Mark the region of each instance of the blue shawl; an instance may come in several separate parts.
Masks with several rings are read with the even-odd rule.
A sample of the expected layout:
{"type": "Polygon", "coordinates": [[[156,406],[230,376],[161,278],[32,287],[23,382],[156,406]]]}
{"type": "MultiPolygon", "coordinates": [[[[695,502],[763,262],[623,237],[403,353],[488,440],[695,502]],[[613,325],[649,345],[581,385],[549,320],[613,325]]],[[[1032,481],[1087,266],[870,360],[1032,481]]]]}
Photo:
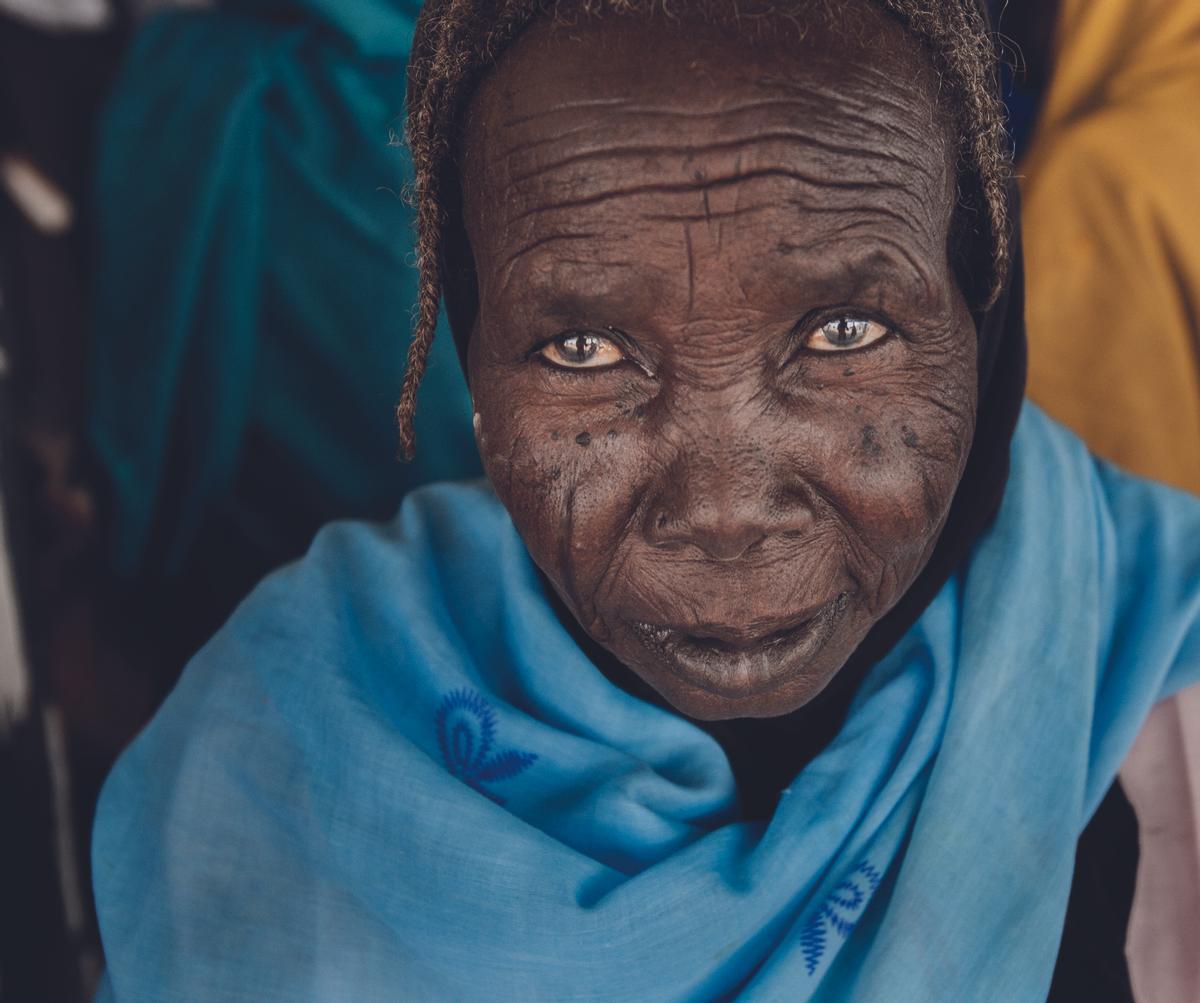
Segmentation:
{"type": "Polygon", "coordinates": [[[739,822],[732,774],[718,744],[698,727],[611,684],[581,653],[548,605],[530,560],[506,513],[485,485],[439,486],[412,494],[391,526],[339,525],[322,532],[305,561],[266,580],[190,666],[162,711],[119,763],[103,793],[94,835],[95,888],[109,969],[102,1000],[805,999],[1044,1001],[1064,919],[1076,843],[1153,702],[1200,677],[1200,502],[1095,462],[1078,440],[1027,404],[1013,443],[1012,473],[997,520],[917,622],[868,676],[837,739],[794,779],[768,824],[739,822]]]}

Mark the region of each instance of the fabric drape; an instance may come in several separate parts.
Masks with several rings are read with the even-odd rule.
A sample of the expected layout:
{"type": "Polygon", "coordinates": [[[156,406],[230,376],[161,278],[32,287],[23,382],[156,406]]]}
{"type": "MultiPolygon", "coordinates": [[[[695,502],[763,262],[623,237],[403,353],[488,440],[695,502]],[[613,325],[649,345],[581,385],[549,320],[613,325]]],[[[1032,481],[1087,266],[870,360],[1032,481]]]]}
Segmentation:
{"type": "Polygon", "coordinates": [[[400,196],[412,173],[405,149],[392,143],[402,115],[406,61],[418,4],[397,0],[360,0],[354,3],[235,0],[215,10],[161,13],[140,29],[102,123],[96,197],[99,214],[97,297],[90,368],[90,439],[111,490],[114,562],[127,575],[177,572],[206,525],[216,519],[257,541],[277,560],[300,554],[318,525],[334,516],[388,516],[407,487],[424,481],[478,473],[465,387],[445,338],[436,350],[418,418],[424,446],[415,464],[398,464],[392,409],[400,387],[416,288],[411,211],[400,196]],[[260,453],[288,473],[254,482],[253,469],[260,453]]]}
{"type": "Polygon", "coordinates": [[[97,897],[109,968],[103,999],[589,999],[942,1000],[1044,1001],[1053,971],[1077,842],[1154,700],[1200,678],[1200,502],[1096,464],[1078,440],[1029,405],[1015,435],[1011,478],[996,522],[906,635],[867,675],[841,732],[789,786],[768,824],[737,821],[734,778],[717,741],[685,720],[608,682],[554,617],[519,535],[487,486],[437,486],[412,493],[392,526],[341,525],[322,532],[306,561],[267,580],[187,670],[179,687],[110,777],[97,818],[94,851],[97,897]]]}

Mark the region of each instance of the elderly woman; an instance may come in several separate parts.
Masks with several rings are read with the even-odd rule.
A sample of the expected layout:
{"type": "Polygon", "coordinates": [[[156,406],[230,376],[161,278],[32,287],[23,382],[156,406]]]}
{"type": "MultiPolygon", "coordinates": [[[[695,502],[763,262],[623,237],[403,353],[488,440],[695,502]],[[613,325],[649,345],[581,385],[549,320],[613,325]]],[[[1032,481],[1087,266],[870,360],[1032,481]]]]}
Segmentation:
{"type": "Polygon", "coordinates": [[[1200,503],[1096,463],[1077,440],[1022,401],[1024,345],[1020,265],[985,25],[971,0],[729,3],[672,6],[623,0],[436,0],[421,15],[410,74],[409,133],[418,173],[421,301],[400,416],[404,440],[442,294],[473,393],[477,441],[489,482],[420,490],[389,527],[333,526],[301,564],[266,581],[202,653],[108,782],[93,853],[111,999],[680,999],[1043,1000],[1051,983],[1078,840],[1154,700],[1200,677],[1200,503]]]}

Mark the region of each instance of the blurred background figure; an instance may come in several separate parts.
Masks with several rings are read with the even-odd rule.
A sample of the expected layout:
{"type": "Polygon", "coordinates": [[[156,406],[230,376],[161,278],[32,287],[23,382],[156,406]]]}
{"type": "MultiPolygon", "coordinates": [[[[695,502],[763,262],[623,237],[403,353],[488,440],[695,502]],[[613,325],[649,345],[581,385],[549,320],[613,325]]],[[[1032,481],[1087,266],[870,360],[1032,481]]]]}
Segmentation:
{"type": "MultiPolygon", "coordinates": [[[[1018,168],[1022,176],[1030,365],[1029,396],[1081,435],[1095,452],[1139,474],[1200,494],[1200,174],[1200,3],[1173,0],[1026,0],[1012,5],[1015,29],[1000,26],[1025,41],[1025,87],[1039,94],[1036,125],[1018,168]]],[[[1128,944],[1134,993],[1142,1003],[1200,1000],[1200,833],[1200,693],[1192,689],[1156,708],[1122,772],[1122,783],[1138,814],[1141,852],[1128,944]]]]}
{"type": "MultiPolygon", "coordinates": [[[[421,398],[417,463],[398,463],[391,409],[398,393],[415,295],[406,152],[396,142],[416,0],[230,0],[219,5],[91,0],[0,0],[0,820],[0,998],[73,1001],[88,998],[103,959],[92,922],[86,849],[97,791],[116,754],[151,715],[187,659],[262,575],[302,553],[317,526],[336,517],[388,518],[405,491],[421,482],[477,473],[467,396],[450,338],[439,336],[421,398]]],[[[1103,454],[1136,472],[1200,492],[1200,254],[1191,238],[1200,228],[1194,165],[1200,161],[1200,4],[1170,0],[995,0],[994,13],[1014,52],[1008,99],[1023,181],[1032,395],[1103,454]]],[[[1129,940],[1134,988],[1140,1001],[1200,999],[1200,856],[1194,808],[1200,795],[1200,697],[1191,692],[1157,709],[1123,775],[1140,820],[1141,860],[1129,940]]],[[[1139,828],[1118,802],[1089,855],[1115,903],[1097,937],[1124,939],[1139,828]]]]}
{"type": "Polygon", "coordinates": [[[149,21],[135,40],[103,122],[96,172],[99,249],[90,379],[89,442],[103,478],[112,566],[156,615],[137,629],[158,635],[174,668],[211,634],[241,596],[269,570],[301,554],[318,526],[335,517],[390,517],[405,489],[431,479],[468,476],[477,470],[464,385],[448,339],[442,340],[423,414],[426,446],[413,464],[398,464],[393,409],[402,372],[416,287],[409,212],[400,194],[411,179],[407,158],[392,129],[403,108],[406,60],[417,4],[401,0],[239,0],[212,12],[177,13],[149,21]]]}

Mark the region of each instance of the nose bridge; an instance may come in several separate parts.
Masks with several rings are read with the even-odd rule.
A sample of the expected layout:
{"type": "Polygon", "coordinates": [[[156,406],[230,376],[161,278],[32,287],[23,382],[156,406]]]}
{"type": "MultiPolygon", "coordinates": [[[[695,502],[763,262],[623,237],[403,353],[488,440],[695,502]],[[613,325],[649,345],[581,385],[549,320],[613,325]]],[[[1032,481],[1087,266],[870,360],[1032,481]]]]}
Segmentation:
{"type": "Polygon", "coordinates": [[[780,489],[780,466],[761,445],[765,436],[755,426],[771,419],[714,394],[692,396],[658,484],[648,511],[647,534],[655,545],[692,545],[716,560],[733,560],[754,548],[774,533],[794,528],[808,517],[793,494],[780,489]]]}

